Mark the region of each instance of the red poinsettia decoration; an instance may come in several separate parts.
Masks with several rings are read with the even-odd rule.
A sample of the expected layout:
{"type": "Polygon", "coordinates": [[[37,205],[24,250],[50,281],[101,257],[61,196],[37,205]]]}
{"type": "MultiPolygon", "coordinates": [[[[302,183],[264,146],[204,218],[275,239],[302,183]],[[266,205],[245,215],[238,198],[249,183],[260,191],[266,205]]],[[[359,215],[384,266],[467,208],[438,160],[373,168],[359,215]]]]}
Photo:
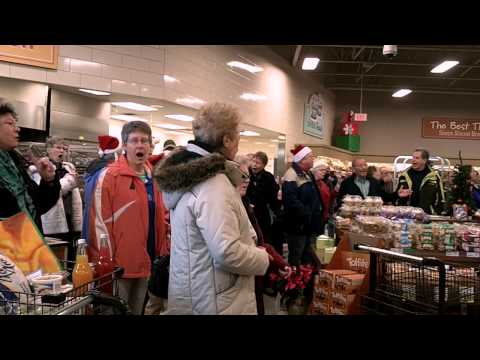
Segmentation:
{"type": "Polygon", "coordinates": [[[297,268],[293,268],[293,270],[289,277],[283,278],[274,273],[270,273],[270,280],[278,285],[276,287],[282,296],[282,303],[284,300],[287,304],[295,299],[300,296],[304,296],[304,290],[310,285],[314,268],[309,265],[301,265],[297,268]]]}

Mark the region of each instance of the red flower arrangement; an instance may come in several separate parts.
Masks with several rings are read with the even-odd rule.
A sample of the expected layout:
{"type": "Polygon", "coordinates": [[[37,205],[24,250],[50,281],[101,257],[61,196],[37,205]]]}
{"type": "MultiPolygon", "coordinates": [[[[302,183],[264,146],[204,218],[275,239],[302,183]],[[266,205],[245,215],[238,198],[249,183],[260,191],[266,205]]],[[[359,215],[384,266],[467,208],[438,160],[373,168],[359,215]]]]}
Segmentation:
{"type": "Polygon", "coordinates": [[[276,288],[281,294],[281,302],[286,304],[288,308],[290,303],[294,301],[299,297],[303,297],[305,289],[311,286],[311,282],[313,271],[313,267],[309,265],[301,265],[297,268],[293,267],[290,276],[286,278],[283,278],[278,275],[274,273],[270,273],[270,280],[275,284],[272,287],[276,288]]]}

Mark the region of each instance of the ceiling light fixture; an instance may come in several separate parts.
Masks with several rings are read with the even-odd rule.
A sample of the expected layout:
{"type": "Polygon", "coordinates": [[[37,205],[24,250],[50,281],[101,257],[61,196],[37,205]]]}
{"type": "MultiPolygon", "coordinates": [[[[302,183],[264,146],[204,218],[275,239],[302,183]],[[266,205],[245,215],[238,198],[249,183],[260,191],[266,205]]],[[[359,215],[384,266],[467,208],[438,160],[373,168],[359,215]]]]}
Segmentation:
{"type": "Polygon", "coordinates": [[[128,115],[122,114],[124,115],[111,115],[110,117],[113,119],[124,121],[139,121],[148,122],[148,120],[132,115],[128,115]]]}
{"type": "Polygon", "coordinates": [[[153,107],[152,107],[137,103],[131,102],[111,102],[112,105],[120,107],[125,108],[136,111],[156,111],[159,110],[153,107]]]}
{"type": "Polygon", "coordinates": [[[455,66],[459,64],[459,61],[444,61],[431,70],[431,73],[443,73],[449,70],[455,66]]]}
{"type": "Polygon", "coordinates": [[[285,136],[281,135],[277,137],[279,138],[277,139],[284,140],[287,138],[285,136]]]}
{"type": "Polygon", "coordinates": [[[107,92],[94,90],[84,89],[79,89],[79,91],[91,94],[100,96],[104,96],[111,95],[111,93],[107,92]]]}
{"type": "Polygon", "coordinates": [[[305,57],[302,66],[302,70],[314,70],[317,68],[318,64],[320,61],[320,59],[316,57],[305,57]]]}
{"type": "Polygon", "coordinates": [[[239,68],[247,71],[251,73],[254,73],[261,72],[265,69],[261,68],[263,67],[251,65],[241,62],[237,61],[231,61],[227,63],[228,66],[233,67],[239,68]]]}
{"type": "Polygon", "coordinates": [[[175,78],[168,75],[164,75],[164,81],[171,83],[178,82],[179,82],[179,80],[175,78]]]}
{"type": "Polygon", "coordinates": [[[241,131],[240,134],[242,136],[259,136],[261,135],[257,132],[248,130],[243,130],[245,131],[241,131]]]}
{"type": "Polygon", "coordinates": [[[178,98],[175,100],[177,103],[189,105],[201,105],[205,104],[205,101],[201,99],[193,97],[190,97],[186,98],[178,98]]]}
{"type": "Polygon", "coordinates": [[[162,128],[172,130],[184,130],[189,129],[183,126],[172,124],[158,124],[156,125],[152,125],[159,128],[162,128]]]}
{"type": "Polygon", "coordinates": [[[166,118],[182,121],[192,121],[195,119],[191,116],[179,114],[168,114],[170,115],[165,115],[166,118]]]}
{"type": "Polygon", "coordinates": [[[403,97],[411,93],[413,91],[409,89],[402,89],[397,91],[391,96],[398,98],[403,97]]]}
{"type": "Polygon", "coordinates": [[[266,96],[252,93],[243,93],[240,97],[241,99],[249,101],[257,101],[266,100],[266,96]]]}

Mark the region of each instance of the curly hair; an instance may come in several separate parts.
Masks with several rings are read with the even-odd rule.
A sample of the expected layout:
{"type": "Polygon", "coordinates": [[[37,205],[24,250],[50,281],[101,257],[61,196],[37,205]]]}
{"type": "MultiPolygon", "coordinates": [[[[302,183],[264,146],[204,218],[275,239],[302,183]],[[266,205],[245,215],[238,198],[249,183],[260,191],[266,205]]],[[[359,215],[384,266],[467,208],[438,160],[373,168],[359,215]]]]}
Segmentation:
{"type": "Polygon", "coordinates": [[[197,114],[195,119],[192,124],[193,132],[195,139],[208,145],[215,151],[217,151],[223,147],[223,139],[225,135],[232,138],[237,130],[240,123],[240,115],[236,107],[222,103],[213,103],[202,107],[197,114]]]}

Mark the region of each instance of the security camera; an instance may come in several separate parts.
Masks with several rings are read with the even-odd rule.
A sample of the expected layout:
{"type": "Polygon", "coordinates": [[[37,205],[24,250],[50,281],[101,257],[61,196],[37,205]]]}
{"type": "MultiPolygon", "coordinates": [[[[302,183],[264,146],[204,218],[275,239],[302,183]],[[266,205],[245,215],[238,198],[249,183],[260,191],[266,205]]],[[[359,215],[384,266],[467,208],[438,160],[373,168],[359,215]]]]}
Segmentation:
{"type": "Polygon", "coordinates": [[[392,58],[396,56],[398,54],[398,50],[397,45],[384,45],[383,48],[383,55],[388,58],[392,58]]]}

